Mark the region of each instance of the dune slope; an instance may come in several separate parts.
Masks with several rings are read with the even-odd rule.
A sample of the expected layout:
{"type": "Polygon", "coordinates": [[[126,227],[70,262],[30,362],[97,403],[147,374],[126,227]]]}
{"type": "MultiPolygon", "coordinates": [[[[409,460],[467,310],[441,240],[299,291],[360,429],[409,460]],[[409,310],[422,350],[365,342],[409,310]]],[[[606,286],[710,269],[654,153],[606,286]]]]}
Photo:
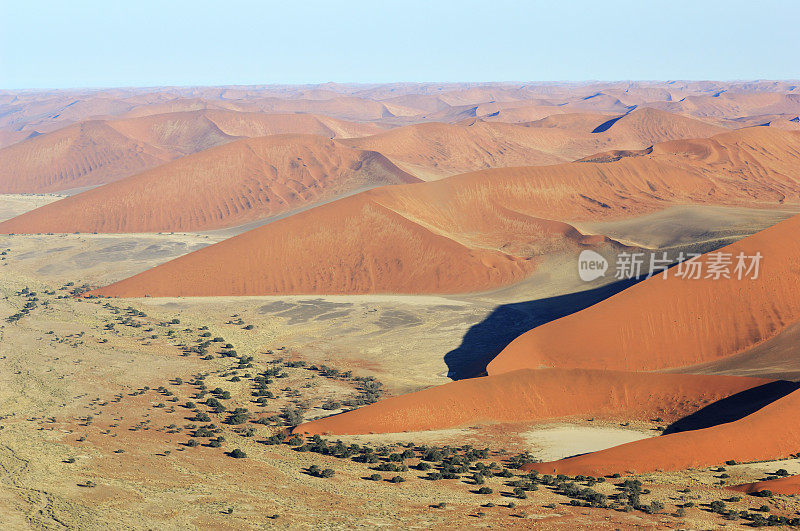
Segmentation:
{"type": "Polygon", "coordinates": [[[351,146],[380,152],[397,164],[421,178],[428,179],[488,168],[553,164],[566,161],[565,158],[540,150],[547,142],[536,130],[519,126],[475,122],[469,125],[455,125],[440,123],[423,123],[395,129],[376,135],[345,141],[351,146]]]}
{"type": "Polygon", "coordinates": [[[308,135],[276,135],[241,140],[191,155],[134,176],[60,200],[0,224],[0,231],[10,233],[83,232],[145,232],[207,230],[240,224],[263,218],[359,189],[378,185],[415,182],[415,178],[398,169],[380,154],[345,147],[323,137],[308,135]]]}
{"type": "MultiPolygon", "coordinates": [[[[795,237],[800,229],[800,216],[795,216],[759,233],[698,259],[703,279],[682,278],[678,267],[672,268],[666,279],[659,275],[638,284],[592,307],[536,328],[515,339],[488,366],[489,375],[524,368],[552,367],[630,370],[657,370],[698,364],[731,356],[769,339],[800,318],[800,241],[795,237]],[[740,281],[735,271],[737,260],[731,257],[730,278],[707,278],[718,253],[735,256],[762,256],[757,279],[745,274],[740,281]]],[[[744,262],[749,267],[753,260],[744,262]]]]}
{"type": "Polygon", "coordinates": [[[728,487],[731,490],[751,494],[763,491],[768,490],[775,494],[792,495],[800,494],[800,476],[793,476],[783,477],[728,487]]]}
{"type": "Polygon", "coordinates": [[[739,420],[703,429],[666,435],[625,444],[604,450],[558,461],[525,465],[525,469],[548,473],[603,475],[614,473],[646,473],[660,470],[670,471],[719,465],[730,459],[740,462],[786,458],[796,453],[800,443],[800,425],[797,421],[800,404],[800,391],[796,391],[739,420]]]}
{"type": "MultiPolygon", "coordinates": [[[[494,169],[455,176],[437,181],[372,190],[303,212],[299,219],[274,222],[202,251],[99,290],[97,294],[124,296],[167,296],[174,295],[312,293],[452,293],[486,289],[518,281],[532,271],[539,257],[558,251],[574,251],[589,245],[615,244],[601,235],[585,235],[574,228],[568,220],[619,218],[652,212],[676,204],[758,204],[768,207],[800,202],[800,183],[786,173],[794,160],[800,161],[800,133],[757,128],[695,142],[684,143],[607,163],[573,163],[550,166],[494,169]],[[710,161],[696,161],[710,144],[751,162],[739,165],[716,156],[710,161]],[[278,243],[282,254],[265,254],[260,250],[278,243]],[[238,259],[234,268],[228,257],[235,247],[238,259]],[[224,286],[235,286],[235,291],[226,294],[224,286]],[[759,158],[756,151],[771,150],[759,158]]],[[[20,232],[31,227],[15,219],[0,225],[4,232],[20,232]]]]}
{"type": "Polygon", "coordinates": [[[127,176],[175,158],[173,153],[126,136],[104,122],[91,121],[73,125],[0,149],[0,193],[37,193],[52,192],[100,184],[127,176]]]}
{"type": "Polygon", "coordinates": [[[346,138],[377,133],[383,129],[375,125],[353,123],[322,116],[308,115],[273,115],[225,110],[202,109],[193,111],[153,114],[137,117],[82,122],[0,149],[0,165],[4,170],[0,175],[0,193],[34,193],[51,192],[107,183],[135,174],[185,155],[197,152],[241,138],[283,134],[315,134],[330,138],[339,137],[346,138]]]}
{"type": "Polygon", "coordinates": [[[659,416],[669,421],[685,416],[708,404],[759,385],[767,384],[768,380],[751,378],[580,370],[547,369],[543,370],[522,370],[498,375],[458,381],[417,392],[386,399],[374,404],[351,411],[302,424],[294,431],[315,434],[346,434],[389,433],[449,428],[489,422],[519,422],[581,415],[607,419],[647,419],[659,416]]]}
{"type": "Polygon", "coordinates": [[[724,128],[681,116],[650,108],[641,108],[621,116],[584,113],[554,115],[536,122],[520,124],[510,124],[472,119],[456,124],[424,123],[398,128],[376,135],[346,141],[353,146],[380,152],[408,171],[426,180],[483,169],[516,166],[547,165],[581,158],[600,151],[642,149],[657,143],[675,139],[702,138],[725,132],[724,128]]]}

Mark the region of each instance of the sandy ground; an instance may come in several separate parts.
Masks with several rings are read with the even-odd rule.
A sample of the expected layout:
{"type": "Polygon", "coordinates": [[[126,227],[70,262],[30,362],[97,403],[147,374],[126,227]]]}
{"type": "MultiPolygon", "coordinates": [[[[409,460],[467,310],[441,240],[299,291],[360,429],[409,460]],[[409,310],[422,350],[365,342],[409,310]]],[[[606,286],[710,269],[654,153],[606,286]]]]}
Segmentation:
{"type": "Polygon", "coordinates": [[[794,210],[766,210],[710,206],[683,205],[671,207],[653,214],[616,221],[589,223],[572,223],[588,233],[603,234],[622,242],[639,247],[664,250],[673,249],[682,249],[703,253],[735,241],[790,217],[798,212],[794,210]]]}
{"type": "MultiPolygon", "coordinates": [[[[376,472],[375,466],[264,443],[280,423],[227,425],[225,413],[211,418],[225,439],[221,448],[186,446],[198,424],[184,404],[194,401],[198,388],[189,384],[196,375],[205,373],[207,390],[219,387],[229,392],[228,408],[245,407],[258,418],[270,418],[287,405],[303,403],[308,419],[337,412],[322,407],[327,400],[345,400],[360,392],[353,379],[325,377],[309,368],[285,366],[286,361],[301,360],[378,378],[390,395],[449,381],[448,372],[485,345],[469,336],[474,327],[491,346],[502,343],[510,332],[576,304],[572,299],[536,304],[540,296],[565,294],[570,281],[566,273],[546,282],[543,270],[530,284],[492,293],[455,297],[380,296],[106,300],[92,301],[63,297],[77,285],[107,283],[215,241],[208,234],[0,236],[0,345],[0,514],[7,529],[85,529],[298,528],[531,527],[579,529],[678,528],[711,529],[725,522],[697,505],[682,518],[671,516],[678,504],[690,498],[699,504],[727,496],[714,469],[643,477],[651,500],[661,500],[667,508],[659,515],[569,506],[568,499],[544,487],[524,500],[514,500],[503,478],[486,479],[494,494],[480,496],[467,476],[458,480],[429,481],[410,458],[408,473],[379,472],[385,481],[373,482],[362,479],[376,472]],[[276,397],[259,407],[251,396],[254,375],[277,365],[287,374],[269,385],[276,397]],[[183,354],[183,345],[196,345],[204,333],[224,340],[211,346],[212,359],[183,354]],[[252,356],[252,367],[237,369],[237,358],[221,357],[218,346],[229,342],[239,356],[252,356]],[[22,293],[25,287],[37,293],[36,307],[15,323],[5,322],[32,298],[22,293]],[[333,479],[309,477],[303,470],[314,464],[337,471],[333,479]],[[224,453],[236,448],[246,451],[247,459],[234,459],[224,453]],[[397,474],[407,479],[398,485],[386,481],[397,474]],[[690,485],[691,494],[677,492],[690,485]]],[[[573,420],[551,426],[485,426],[416,434],[370,435],[342,440],[375,446],[403,442],[492,448],[486,463],[503,461],[512,453],[529,450],[541,458],[582,452],[652,433],[654,426],[614,427],[573,420]]],[[[800,472],[795,460],[728,467],[728,484],[754,481],[781,467],[800,472]]],[[[767,501],[776,513],[793,515],[800,507],[789,497],[767,501]]],[[[1,202],[3,212],[37,205],[39,196],[1,202]]],[[[763,502],[745,499],[732,505],[745,509],[763,502]]],[[[611,481],[594,487],[613,495],[611,481]]]]}
{"type": "Polygon", "coordinates": [[[33,209],[58,200],[63,198],[66,194],[0,194],[0,221],[6,220],[33,209]]]}
{"type": "Polygon", "coordinates": [[[600,450],[654,436],[659,433],[652,430],[646,431],[616,427],[597,427],[577,426],[573,424],[555,424],[551,425],[540,426],[533,430],[525,432],[522,435],[529,446],[532,454],[538,459],[546,462],[600,450]]]}

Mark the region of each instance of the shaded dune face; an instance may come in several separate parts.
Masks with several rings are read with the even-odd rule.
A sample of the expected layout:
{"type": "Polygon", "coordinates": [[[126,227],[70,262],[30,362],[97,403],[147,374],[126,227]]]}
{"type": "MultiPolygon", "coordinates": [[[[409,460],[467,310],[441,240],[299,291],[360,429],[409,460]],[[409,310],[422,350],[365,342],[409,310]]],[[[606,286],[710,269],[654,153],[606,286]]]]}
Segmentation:
{"type": "Polygon", "coordinates": [[[204,230],[226,227],[264,218],[358,189],[377,185],[416,182],[415,178],[398,169],[380,154],[344,147],[322,137],[307,135],[278,135],[238,141],[198,153],[123,180],[70,197],[25,214],[8,222],[0,231],[19,233],[62,232],[147,232],[204,230]]]}
{"type": "MultiPolygon", "coordinates": [[[[488,374],[497,374],[522,368],[557,367],[645,371],[682,367],[722,359],[746,350],[773,337],[800,318],[800,241],[796,238],[800,227],[800,216],[796,216],[722,249],[720,253],[753,256],[759,253],[763,256],[758,278],[705,278],[696,280],[680,278],[678,267],[671,269],[667,279],[657,276],[640,283],[592,307],[533,329],[511,342],[488,366],[488,374]]],[[[713,260],[712,253],[699,258],[704,271],[709,271],[709,262],[713,260]]]]}
{"type": "Polygon", "coordinates": [[[752,494],[767,490],[775,494],[792,495],[800,494],[800,476],[791,476],[756,482],[733,486],[729,487],[730,490],[752,494]]]}
{"type": "MultiPolygon", "coordinates": [[[[173,296],[335,293],[452,293],[476,291],[514,283],[532,272],[539,257],[558,251],[574,251],[587,245],[616,244],[603,236],[582,234],[565,220],[592,220],[616,218],[648,213],[679,203],[767,205],[800,204],[800,184],[782,172],[791,164],[771,155],[760,164],[754,154],[746,155],[754,161],[743,168],[720,161],[718,157],[707,163],[686,161],[707,143],[700,141],[661,149],[647,155],[625,157],[611,163],[571,163],[551,166],[495,169],[463,174],[438,181],[376,189],[330,203],[264,226],[95,292],[107,296],[173,296]],[[744,188],[737,183],[746,175],[748,183],[744,188]],[[235,268],[229,257],[236,256],[235,268]]],[[[714,141],[732,151],[754,151],[757,139],[800,161],[800,135],[792,132],[744,130],[714,141]]],[[[3,232],[23,232],[22,217],[0,225],[3,232]]]]}
{"type": "Polygon", "coordinates": [[[796,391],[739,420],[703,429],[671,434],[638,441],[583,455],[553,462],[525,465],[523,469],[549,473],[603,475],[615,473],[641,473],[699,468],[722,464],[728,460],[747,462],[787,458],[796,453],[800,443],[800,424],[797,419],[800,406],[800,391],[796,391]]]}
{"type": "Polygon", "coordinates": [[[517,422],[560,418],[578,415],[607,419],[647,419],[660,416],[669,422],[694,412],[711,403],[755,387],[767,385],[769,380],[742,377],[683,375],[582,370],[545,369],[541,370],[520,370],[500,375],[457,381],[421,391],[387,399],[352,411],[302,424],[294,432],[314,434],[346,434],[391,433],[460,427],[487,422],[517,422]]]}

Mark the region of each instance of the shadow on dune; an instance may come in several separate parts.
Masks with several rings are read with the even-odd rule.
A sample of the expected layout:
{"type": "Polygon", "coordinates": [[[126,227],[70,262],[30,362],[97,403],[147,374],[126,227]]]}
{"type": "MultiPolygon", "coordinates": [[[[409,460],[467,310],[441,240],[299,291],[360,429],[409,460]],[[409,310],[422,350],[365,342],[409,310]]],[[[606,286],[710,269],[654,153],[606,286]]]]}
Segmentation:
{"type": "Polygon", "coordinates": [[[591,133],[601,133],[607,131],[618,121],[625,115],[613,118],[601,124],[591,131],[591,133]]]}
{"type": "Polygon", "coordinates": [[[514,339],[523,333],[539,326],[589,307],[637,283],[646,277],[622,280],[600,287],[580,292],[536,300],[501,305],[494,309],[484,320],[470,328],[464,336],[460,345],[445,355],[444,360],[448,368],[448,377],[454,380],[469,378],[485,374],[488,363],[514,339]]]}
{"type": "Polygon", "coordinates": [[[775,401],[795,391],[800,388],[800,383],[784,380],[780,380],[749,389],[713,403],[675,422],[667,427],[663,434],[667,434],[706,428],[738,420],[747,416],[775,401]]]}

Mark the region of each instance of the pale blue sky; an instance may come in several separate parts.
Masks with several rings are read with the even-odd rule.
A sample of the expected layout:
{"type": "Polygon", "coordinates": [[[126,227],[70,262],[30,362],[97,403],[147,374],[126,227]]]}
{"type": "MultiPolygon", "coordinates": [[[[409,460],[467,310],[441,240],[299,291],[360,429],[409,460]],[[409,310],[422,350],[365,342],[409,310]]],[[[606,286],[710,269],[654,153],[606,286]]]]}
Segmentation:
{"type": "Polygon", "coordinates": [[[220,2],[172,0],[104,1],[71,1],[0,0],[0,88],[246,84],[343,82],[434,81],[502,81],[670,79],[800,79],[800,1],[679,0],[652,2],[640,0],[554,1],[463,0],[457,1],[280,1],[231,0],[220,2]]]}

